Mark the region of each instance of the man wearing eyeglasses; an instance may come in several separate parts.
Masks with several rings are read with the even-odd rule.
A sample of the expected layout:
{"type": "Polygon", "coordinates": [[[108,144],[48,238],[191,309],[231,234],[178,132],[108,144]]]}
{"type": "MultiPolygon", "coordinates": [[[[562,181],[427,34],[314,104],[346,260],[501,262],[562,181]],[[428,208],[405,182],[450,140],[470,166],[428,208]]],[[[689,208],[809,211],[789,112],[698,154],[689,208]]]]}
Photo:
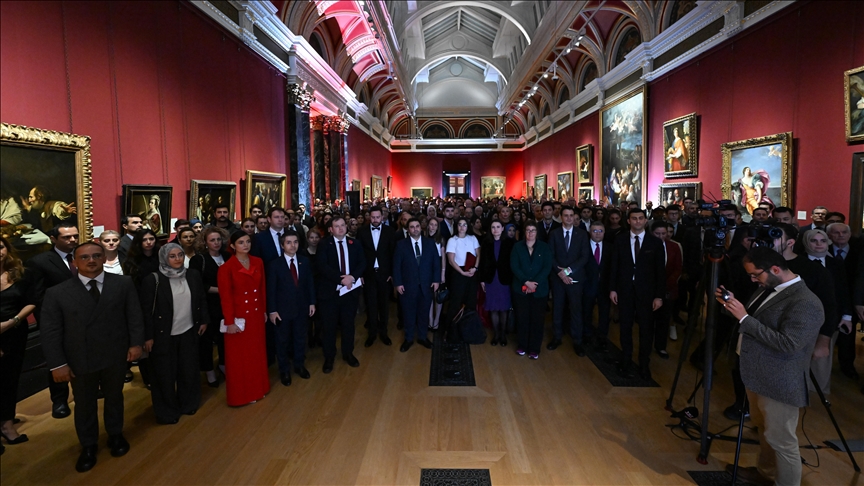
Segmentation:
{"type": "Polygon", "coordinates": [[[607,344],[611,303],[609,299],[609,285],[612,248],[612,244],[604,244],[605,226],[601,221],[592,221],[589,232],[590,242],[590,256],[586,268],[586,283],[582,303],[583,312],[584,334],[586,338],[593,336],[593,345],[595,349],[604,352],[608,351],[607,344]],[[596,329],[591,325],[595,306],[598,310],[598,319],[596,329]]]}

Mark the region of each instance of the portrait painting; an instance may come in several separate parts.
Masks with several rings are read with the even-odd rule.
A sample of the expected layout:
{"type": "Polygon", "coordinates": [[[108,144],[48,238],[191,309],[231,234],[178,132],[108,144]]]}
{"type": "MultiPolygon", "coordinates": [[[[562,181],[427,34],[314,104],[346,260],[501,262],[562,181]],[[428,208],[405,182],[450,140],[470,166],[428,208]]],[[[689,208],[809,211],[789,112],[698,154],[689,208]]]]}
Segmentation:
{"type": "Polygon", "coordinates": [[[696,177],[698,173],[697,160],[698,156],[697,143],[697,117],[695,112],[666,122],[663,126],[664,143],[663,145],[665,166],[664,177],[669,178],[696,177]]]}
{"type": "Polygon", "coordinates": [[[275,207],[285,207],[285,202],[287,183],[287,178],[285,174],[274,173],[250,170],[246,170],[246,195],[244,203],[244,215],[248,215],[252,206],[257,205],[261,207],[264,214],[267,214],[270,208],[275,207]]]}
{"type": "Polygon", "coordinates": [[[380,176],[372,175],[371,178],[371,190],[373,199],[377,199],[383,197],[383,180],[380,176]]]}
{"type": "Polygon", "coordinates": [[[844,76],[845,118],[846,142],[856,142],[864,140],[864,66],[862,66],[845,72],[844,76]]]}
{"type": "Polygon", "coordinates": [[[551,201],[555,200],[555,189],[551,187],[547,187],[546,191],[547,193],[547,200],[551,201]]]}
{"type": "Polygon", "coordinates": [[[432,197],[432,187],[411,187],[410,189],[411,193],[411,197],[417,199],[424,200],[432,197]]]}
{"type": "Polygon", "coordinates": [[[593,171],[594,167],[593,160],[593,146],[589,144],[578,146],[575,150],[576,166],[578,170],[578,184],[591,184],[593,177],[593,171]]]}
{"type": "Polygon", "coordinates": [[[752,218],[752,211],[762,203],[769,203],[772,207],[781,206],[792,207],[792,190],[794,186],[792,178],[792,131],[769,136],[722,144],[722,175],[721,189],[724,199],[731,199],[739,208],[745,221],[749,222],[752,218]]]}
{"type": "Polygon", "coordinates": [[[48,235],[51,229],[62,222],[71,221],[77,223],[81,241],[91,240],[93,235],[90,137],[3,123],[0,126],[0,230],[24,261],[51,248],[52,244],[48,235]]]}
{"type": "Polygon", "coordinates": [[[535,197],[542,198],[546,193],[547,181],[547,177],[546,173],[541,175],[537,175],[534,177],[534,181],[535,197]]]}
{"type": "Polygon", "coordinates": [[[363,191],[363,195],[364,201],[369,201],[371,198],[371,189],[370,185],[365,185],[363,191]]]}
{"type": "Polygon", "coordinates": [[[229,216],[232,220],[236,218],[235,209],[236,183],[228,181],[192,180],[190,189],[189,212],[189,217],[198,219],[205,225],[213,223],[214,208],[219,204],[227,204],[229,207],[229,216]]]}
{"type": "Polygon", "coordinates": [[[152,230],[158,237],[167,236],[171,231],[171,213],[173,188],[169,186],[131,185],[123,185],[123,212],[120,216],[131,215],[137,215],[141,217],[143,223],[143,227],[152,230]]]}
{"type": "Polygon", "coordinates": [[[684,200],[688,198],[695,200],[702,197],[702,182],[689,182],[687,183],[679,183],[659,184],[658,193],[657,205],[667,207],[673,204],[682,205],[684,200]]]}
{"type": "Polygon", "coordinates": [[[645,199],[644,187],[645,183],[645,125],[646,89],[644,86],[628,93],[616,101],[602,108],[600,118],[600,152],[602,199],[606,204],[616,206],[623,202],[634,202],[644,205],[645,199]]]}
{"type": "Polygon", "coordinates": [[[577,190],[577,200],[580,201],[584,200],[585,201],[592,201],[594,198],[594,188],[589,186],[584,187],[579,187],[577,190]]]}
{"type": "Polygon", "coordinates": [[[506,178],[501,176],[486,176],[481,178],[481,198],[487,199],[504,197],[505,193],[505,188],[506,178]]]}
{"type": "Polygon", "coordinates": [[[352,179],[351,182],[351,190],[354,191],[360,191],[361,189],[361,182],[360,180],[352,179]]]}
{"type": "Polygon", "coordinates": [[[558,173],[557,178],[557,184],[558,196],[563,200],[567,199],[574,196],[573,191],[573,179],[574,175],[572,171],[564,172],[558,173]]]}
{"type": "Polygon", "coordinates": [[[386,185],[386,191],[388,195],[392,193],[392,185],[393,177],[390,175],[387,176],[386,185]]]}

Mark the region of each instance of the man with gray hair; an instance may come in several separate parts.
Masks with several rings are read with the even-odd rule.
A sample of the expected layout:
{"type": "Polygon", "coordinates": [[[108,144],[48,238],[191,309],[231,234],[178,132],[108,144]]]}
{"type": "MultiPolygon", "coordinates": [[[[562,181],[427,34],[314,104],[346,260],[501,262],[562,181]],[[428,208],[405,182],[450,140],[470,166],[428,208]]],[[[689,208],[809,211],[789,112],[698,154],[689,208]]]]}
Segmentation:
{"type": "Polygon", "coordinates": [[[856,351],[854,330],[859,322],[864,321],[864,297],[860,294],[864,293],[864,244],[860,239],[852,237],[851,228],[843,223],[832,223],[827,226],[827,234],[831,242],[828,253],[835,258],[838,262],[842,262],[846,273],[848,285],[846,289],[836,289],[848,293],[849,301],[856,306],[856,311],[850,316],[852,324],[850,330],[842,327],[836,342],[838,349],[838,358],[842,372],[845,376],[857,380],[859,376],[854,366],[856,351]]]}

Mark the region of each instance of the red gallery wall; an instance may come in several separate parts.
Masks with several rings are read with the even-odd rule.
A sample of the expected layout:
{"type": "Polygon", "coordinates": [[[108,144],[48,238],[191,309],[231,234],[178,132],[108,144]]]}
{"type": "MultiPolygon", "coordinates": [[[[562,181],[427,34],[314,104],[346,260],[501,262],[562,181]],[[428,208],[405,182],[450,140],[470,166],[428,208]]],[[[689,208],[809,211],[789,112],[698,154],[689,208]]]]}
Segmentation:
{"type": "Polygon", "coordinates": [[[183,2],[23,2],[0,1],[0,116],[3,122],[90,136],[93,173],[94,224],[116,229],[120,222],[122,184],[173,185],[172,217],[186,217],[190,179],[235,181],[238,185],[236,212],[241,215],[240,183],[247,169],[285,173],[286,147],[284,112],[284,78],[264,62],[261,58],[183,2]]]}
{"type": "Polygon", "coordinates": [[[453,154],[437,153],[393,153],[391,157],[394,182],[393,194],[397,196],[410,194],[410,187],[432,187],[435,197],[442,193],[442,176],[444,171],[463,172],[471,171],[471,195],[477,198],[480,194],[480,176],[506,176],[505,194],[508,196],[521,197],[523,174],[523,152],[484,152],[482,153],[453,154]]]}
{"type": "MultiPolygon", "coordinates": [[[[662,125],[666,121],[695,111],[699,117],[699,178],[672,179],[665,182],[702,181],[704,192],[720,196],[722,159],[720,149],[722,143],[793,131],[794,140],[794,177],[793,208],[809,213],[814,206],[821,204],[848,214],[852,153],[864,150],[861,145],[846,144],[844,134],[843,72],[864,64],[864,34],[856,26],[864,25],[864,4],[857,2],[801,2],[793,5],[684,66],[648,84],[648,171],[647,197],[656,201],[658,184],[663,183],[662,125]]],[[[556,172],[573,170],[574,148],[584,143],[594,143],[595,159],[598,163],[599,129],[597,114],[593,114],[525,151],[525,178],[533,181],[534,174],[548,173],[550,185],[556,172]]],[[[600,168],[595,168],[595,186],[600,187],[597,177],[600,168]]]]}
{"type": "MultiPolygon", "coordinates": [[[[386,186],[387,176],[391,175],[391,153],[377,141],[358,128],[352,125],[349,130],[347,138],[347,167],[348,173],[346,178],[349,182],[354,179],[361,180],[361,199],[362,197],[362,189],[367,185],[371,186],[371,175],[380,176],[386,186]]],[[[393,194],[401,194],[397,192],[393,194]]]]}

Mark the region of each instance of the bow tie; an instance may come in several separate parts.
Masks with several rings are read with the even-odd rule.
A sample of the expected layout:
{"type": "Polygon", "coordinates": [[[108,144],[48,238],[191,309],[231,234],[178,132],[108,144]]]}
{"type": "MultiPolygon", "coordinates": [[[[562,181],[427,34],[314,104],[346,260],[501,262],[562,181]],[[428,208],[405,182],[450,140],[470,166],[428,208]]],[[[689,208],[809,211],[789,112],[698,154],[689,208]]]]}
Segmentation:
{"type": "Polygon", "coordinates": [[[380,230],[380,226],[372,226],[371,229],[374,230],[380,230]]]}

